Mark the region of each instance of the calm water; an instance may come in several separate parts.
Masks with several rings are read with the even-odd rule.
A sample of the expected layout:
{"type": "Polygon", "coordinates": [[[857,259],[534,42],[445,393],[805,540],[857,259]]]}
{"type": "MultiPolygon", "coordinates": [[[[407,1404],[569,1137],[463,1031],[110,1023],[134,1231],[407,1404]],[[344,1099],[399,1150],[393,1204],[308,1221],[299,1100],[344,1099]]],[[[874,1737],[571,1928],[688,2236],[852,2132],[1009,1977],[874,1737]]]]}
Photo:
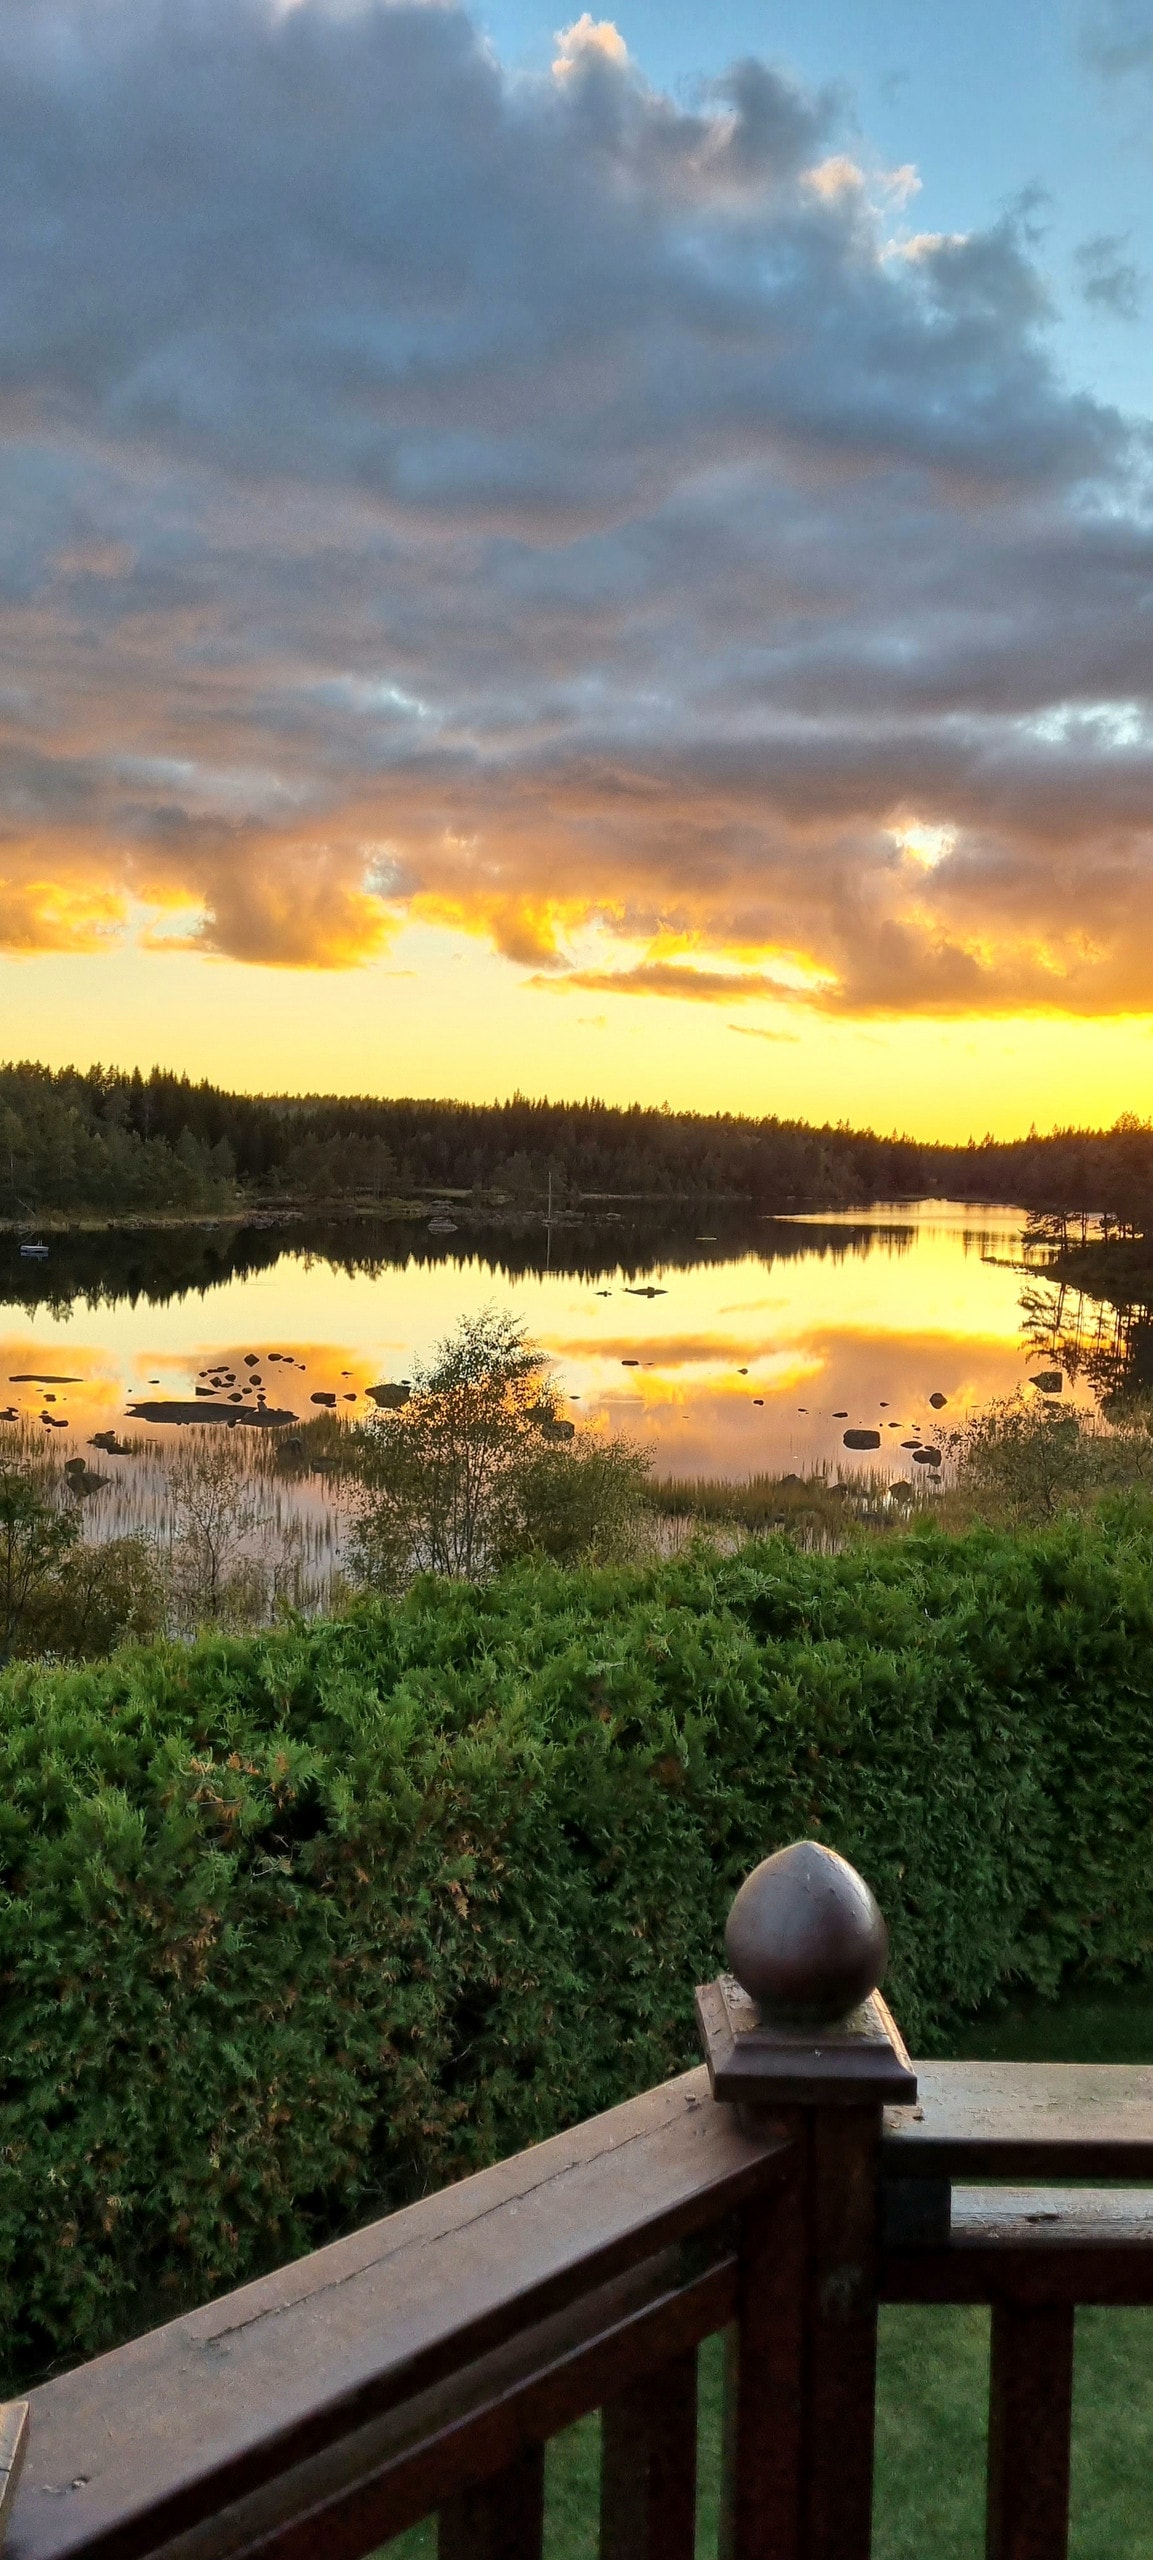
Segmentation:
{"type": "Polygon", "coordinates": [[[41,1267],[19,1262],[14,1239],[0,1244],[0,1392],[23,1417],[52,1413],[55,1446],[67,1455],[110,1426],[125,1430],[133,1401],[191,1397],[207,1368],[228,1365],[243,1380],[245,1354],[257,1353],[268,1402],[307,1418],[318,1394],[339,1396],[344,1414],[369,1413],[368,1386],[405,1377],[462,1315],[484,1303],[513,1308],[552,1357],[574,1418],[626,1431],[652,1448],[659,1472],[731,1475],[862,1463],[908,1473],[901,1440],[949,1424],[1020,1385],[1039,1356],[1025,1335],[1019,1211],[927,1200],[841,1216],[765,1222],[716,1237],[646,1240],[641,1229],[555,1232],[547,1271],[541,1236],[520,1246],[399,1229],[330,1231],[320,1244],[298,1233],[58,1241],[41,1267]],[[882,1450],[859,1461],[843,1449],[845,1429],[880,1428],[882,1450]],[[937,1417],[928,1401],[935,1392],[948,1400],[937,1417]]]}

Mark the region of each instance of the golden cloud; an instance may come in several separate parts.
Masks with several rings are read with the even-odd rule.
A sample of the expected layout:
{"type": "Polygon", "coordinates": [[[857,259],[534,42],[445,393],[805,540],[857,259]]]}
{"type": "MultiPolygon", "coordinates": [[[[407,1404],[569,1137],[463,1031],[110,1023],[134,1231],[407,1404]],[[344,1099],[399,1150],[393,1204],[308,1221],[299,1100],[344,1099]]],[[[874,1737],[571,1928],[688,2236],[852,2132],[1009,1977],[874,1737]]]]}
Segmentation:
{"type": "Polygon", "coordinates": [[[620,970],[577,969],[555,976],[538,973],[527,982],[534,989],[657,996],[705,1003],[778,999],[785,993],[780,980],[764,973],[697,968],[673,961],[644,961],[620,970]]]}
{"type": "Polygon", "coordinates": [[[24,880],[0,874],[0,947],[14,954],[91,953],[106,950],[119,936],[127,916],[127,900],[119,889],[33,876],[24,880]]]}

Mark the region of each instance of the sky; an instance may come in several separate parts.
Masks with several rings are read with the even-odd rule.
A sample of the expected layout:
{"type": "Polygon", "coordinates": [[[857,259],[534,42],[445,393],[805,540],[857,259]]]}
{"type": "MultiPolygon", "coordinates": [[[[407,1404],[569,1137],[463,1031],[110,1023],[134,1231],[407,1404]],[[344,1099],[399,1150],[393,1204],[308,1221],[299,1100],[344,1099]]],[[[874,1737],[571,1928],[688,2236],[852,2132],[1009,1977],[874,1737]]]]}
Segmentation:
{"type": "Polygon", "coordinates": [[[506,0],[475,13],[419,0],[0,0],[0,1054],[166,1066],[251,1089],[577,1095],[844,1120],[949,1137],[1153,1112],[1153,0],[974,0],[963,14],[908,0],[638,2],[610,20],[506,0]]]}

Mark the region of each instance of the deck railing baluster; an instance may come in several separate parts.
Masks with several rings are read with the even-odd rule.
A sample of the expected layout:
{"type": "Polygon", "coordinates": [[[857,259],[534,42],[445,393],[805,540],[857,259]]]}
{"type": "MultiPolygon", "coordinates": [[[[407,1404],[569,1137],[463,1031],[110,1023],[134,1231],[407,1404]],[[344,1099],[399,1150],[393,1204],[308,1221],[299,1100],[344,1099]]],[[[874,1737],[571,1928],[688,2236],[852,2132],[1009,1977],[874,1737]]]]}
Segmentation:
{"type": "Polygon", "coordinates": [[[599,2560],[694,2560],[696,2541],[697,2412],[697,2350],[662,2365],[605,2406],[602,2415],[599,2560]]]}
{"type": "Polygon", "coordinates": [[[804,2185],[807,2162],[803,2147],[796,2154],[793,2177],[775,2198],[757,2200],[741,2217],[738,2320],[726,2338],[724,2453],[720,2539],[720,2560],[799,2560],[799,2528],[804,2437],[804,2266],[807,2220],[804,2185]]]}
{"type": "Polygon", "coordinates": [[[544,2493],[544,2447],[533,2444],[483,2486],[463,2492],[440,2510],[438,2521],[438,2560],[541,2560],[543,2545],[544,2493]]]}
{"type": "Polygon", "coordinates": [[[1001,2301],[993,2306],[991,2336],[986,2548],[987,2560],[1067,2560],[1074,2334],[1073,2304],[1041,2305],[1001,2301]]]}

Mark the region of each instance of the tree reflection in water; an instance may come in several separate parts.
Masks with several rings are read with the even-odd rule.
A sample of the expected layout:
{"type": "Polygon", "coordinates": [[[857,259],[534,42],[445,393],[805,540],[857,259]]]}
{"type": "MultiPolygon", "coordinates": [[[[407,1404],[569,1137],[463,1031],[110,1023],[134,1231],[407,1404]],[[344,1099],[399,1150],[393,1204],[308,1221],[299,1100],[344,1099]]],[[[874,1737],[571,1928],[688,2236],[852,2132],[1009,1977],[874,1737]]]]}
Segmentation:
{"type": "Polygon", "coordinates": [[[1137,1398],[1153,1398],[1153,1281],[1148,1296],[1130,1295],[1119,1287],[1116,1298],[1094,1295],[1063,1278],[1039,1278],[1023,1290],[1021,1300],[1023,1337],[1031,1354],[1048,1365],[1060,1368],[1072,1383],[1085,1385],[1104,1408],[1137,1398]]]}

